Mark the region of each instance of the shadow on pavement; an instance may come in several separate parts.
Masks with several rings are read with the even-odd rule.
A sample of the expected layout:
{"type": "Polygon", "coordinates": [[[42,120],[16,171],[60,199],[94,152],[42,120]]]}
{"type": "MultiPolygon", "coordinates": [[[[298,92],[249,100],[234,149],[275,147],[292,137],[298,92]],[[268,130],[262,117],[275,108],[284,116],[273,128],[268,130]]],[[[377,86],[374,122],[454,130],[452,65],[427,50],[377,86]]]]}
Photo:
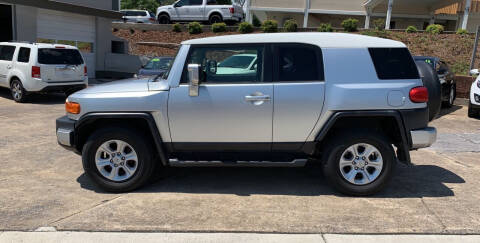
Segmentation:
{"type": "MultiPolygon", "coordinates": [[[[35,93],[33,94],[29,94],[25,103],[38,104],[43,104],[47,105],[56,104],[61,104],[65,103],[66,96],[62,93],[49,93],[47,94],[35,93]]],[[[9,89],[5,88],[0,88],[0,98],[10,99],[13,103],[14,102],[9,89]]]]}
{"type": "Polygon", "coordinates": [[[440,118],[441,117],[452,113],[458,110],[462,109],[462,106],[456,105],[451,106],[453,107],[447,108],[442,108],[436,118],[440,118]]]}
{"type": "MultiPolygon", "coordinates": [[[[164,192],[206,194],[233,194],[243,196],[249,196],[253,194],[282,195],[309,196],[332,195],[343,196],[330,187],[327,183],[318,167],[311,166],[303,168],[171,168],[168,174],[165,178],[158,181],[134,192],[143,193],[159,193],[164,192]]],[[[397,165],[394,178],[384,191],[373,196],[377,198],[408,198],[453,196],[454,192],[443,183],[465,183],[463,179],[449,170],[433,165],[423,165],[413,166],[397,165]]],[[[82,174],[77,180],[83,188],[101,193],[105,193],[92,183],[86,175],[82,174]]]]}

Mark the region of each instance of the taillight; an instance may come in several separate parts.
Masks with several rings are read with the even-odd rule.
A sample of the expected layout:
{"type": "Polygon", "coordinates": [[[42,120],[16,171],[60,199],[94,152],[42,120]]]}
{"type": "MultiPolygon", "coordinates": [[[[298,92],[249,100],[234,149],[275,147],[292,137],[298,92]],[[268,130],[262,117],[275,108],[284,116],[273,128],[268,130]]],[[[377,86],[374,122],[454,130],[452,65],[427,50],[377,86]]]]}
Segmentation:
{"type": "Polygon", "coordinates": [[[87,76],[87,67],[85,64],[84,69],[84,76],[87,76]]]}
{"type": "Polygon", "coordinates": [[[428,102],[428,91],[426,87],[420,86],[421,87],[416,87],[411,89],[409,94],[410,98],[411,101],[415,103],[421,103],[428,102]]]}
{"type": "Polygon", "coordinates": [[[152,17],[148,19],[151,21],[154,22],[155,20],[156,19],[152,17]]]}
{"type": "Polygon", "coordinates": [[[40,67],[36,66],[32,66],[32,75],[31,73],[32,78],[41,78],[40,67]]]}
{"type": "Polygon", "coordinates": [[[230,12],[231,13],[233,13],[231,14],[235,13],[235,9],[232,7],[233,8],[229,8],[230,12]]]}

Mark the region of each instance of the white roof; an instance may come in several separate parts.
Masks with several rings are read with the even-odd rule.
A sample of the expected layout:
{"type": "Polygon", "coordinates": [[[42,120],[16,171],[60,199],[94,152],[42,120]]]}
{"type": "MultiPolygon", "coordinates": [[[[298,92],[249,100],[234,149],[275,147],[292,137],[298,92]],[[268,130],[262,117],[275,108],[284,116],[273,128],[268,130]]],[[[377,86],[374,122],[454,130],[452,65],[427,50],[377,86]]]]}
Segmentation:
{"type": "Polygon", "coordinates": [[[62,47],[66,49],[78,49],[77,47],[69,45],[61,44],[57,44],[41,43],[37,43],[19,42],[0,42],[0,45],[13,45],[17,46],[28,47],[33,45],[39,48],[49,48],[62,47]]]}
{"type": "Polygon", "coordinates": [[[323,48],[357,48],[380,47],[388,48],[401,47],[407,47],[402,42],[357,34],[335,33],[305,32],[301,32],[299,33],[276,33],[254,34],[224,35],[224,36],[212,37],[188,40],[181,43],[184,44],[192,45],[197,44],[229,44],[252,43],[303,43],[316,45],[323,48]]]}

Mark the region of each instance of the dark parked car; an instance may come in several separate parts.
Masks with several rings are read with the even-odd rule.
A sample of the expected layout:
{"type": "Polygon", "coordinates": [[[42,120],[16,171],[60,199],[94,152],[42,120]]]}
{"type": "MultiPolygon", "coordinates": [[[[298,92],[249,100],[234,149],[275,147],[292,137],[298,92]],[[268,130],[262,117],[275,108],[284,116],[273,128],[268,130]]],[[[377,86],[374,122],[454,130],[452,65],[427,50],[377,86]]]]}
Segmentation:
{"type": "Polygon", "coordinates": [[[145,65],[139,70],[139,75],[160,75],[167,71],[172,62],[174,58],[172,57],[157,57],[153,58],[145,65]]]}
{"type": "Polygon", "coordinates": [[[454,101],[456,97],[456,84],[454,78],[455,74],[451,71],[448,65],[442,60],[436,57],[422,56],[414,56],[415,61],[423,61],[432,66],[436,72],[438,76],[441,85],[441,89],[442,103],[444,107],[449,107],[453,106],[454,101]]]}

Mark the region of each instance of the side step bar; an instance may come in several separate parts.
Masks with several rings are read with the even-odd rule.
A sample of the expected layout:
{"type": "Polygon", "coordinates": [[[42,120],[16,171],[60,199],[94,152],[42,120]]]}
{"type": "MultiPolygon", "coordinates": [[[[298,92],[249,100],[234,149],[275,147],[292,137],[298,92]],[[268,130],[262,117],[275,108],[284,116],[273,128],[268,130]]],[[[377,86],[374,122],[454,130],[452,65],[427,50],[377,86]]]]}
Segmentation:
{"type": "Polygon", "coordinates": [[[296,159],[290,162],[283,162],[261,161],[236,161],[232,162],[216,161],[181,161],[177,159],[170,159],[169,162],[170,166],[175,167],[302,167],[306,165],[307,159],[296,159]]]}

